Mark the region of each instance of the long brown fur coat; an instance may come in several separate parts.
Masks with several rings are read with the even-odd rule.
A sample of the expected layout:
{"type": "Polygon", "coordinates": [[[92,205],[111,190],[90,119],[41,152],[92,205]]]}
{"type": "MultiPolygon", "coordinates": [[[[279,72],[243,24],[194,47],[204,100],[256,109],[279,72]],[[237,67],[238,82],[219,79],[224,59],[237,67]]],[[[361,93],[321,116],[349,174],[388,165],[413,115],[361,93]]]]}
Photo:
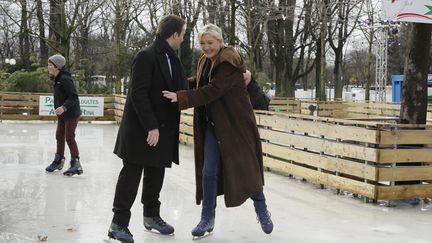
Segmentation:
{"type": "MultiPolygon", "coordinates": [[[[224,194],[226,207],[232,207],[239,206],[249,198],[263,190],[264,185],[262,151],[260,139],[254,114],[246,88],[243,76],[245,69],[241,58],[234,48],[226,47],[220,51],[211,68],[208,85],[197,83],[196,89],[181,91],[177,92],[178,103],[180,109],[195,107],[193,114],[197,114],[199,106],[206,105],[214,124],[215,134],[220,145],[221,157],[221,172],[219,178],[218,195],[224,194]]],[[[204,153],[204,127],[200,123],[197,115],[194,115],[194,142],[196,189],[196,201],[198,205],[202,199],[202,173],[204,153]]],[[[199,59],[196,80],[200,80],[206,58],[203,56],[199,59]]]]}

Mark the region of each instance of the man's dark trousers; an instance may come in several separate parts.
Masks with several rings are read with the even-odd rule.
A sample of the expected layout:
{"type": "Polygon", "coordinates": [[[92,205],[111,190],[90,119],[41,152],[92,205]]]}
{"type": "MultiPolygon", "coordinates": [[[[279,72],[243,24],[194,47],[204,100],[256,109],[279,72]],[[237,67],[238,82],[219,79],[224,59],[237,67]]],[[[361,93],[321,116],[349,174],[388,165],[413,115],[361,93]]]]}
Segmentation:
{"type": "Polygon", "coordinates": [[[163,167],[148,167],[123,161],[123,167],[120,172],[116,187],[113,208],[114,216],[112,222],[125,227],[129,225],[131,214],[130,210],[135,200],[142,174],[144,174],[141,201],[144,206],[144,217],[150,217],[159,216],[160,203],[159,198],[160,192],[162,188],[164,178],[165,168],[163,167]]]}

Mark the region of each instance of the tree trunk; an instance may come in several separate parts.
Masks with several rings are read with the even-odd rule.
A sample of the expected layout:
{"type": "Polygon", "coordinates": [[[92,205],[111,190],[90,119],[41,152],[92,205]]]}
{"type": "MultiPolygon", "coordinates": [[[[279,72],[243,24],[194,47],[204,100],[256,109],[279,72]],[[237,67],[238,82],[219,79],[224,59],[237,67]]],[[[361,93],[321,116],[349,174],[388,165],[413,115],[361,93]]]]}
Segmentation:
{"type": "Polygon", "coordinates": [[[326,94],[326,84],[327,80],[326,73],[326,49],[325,51],[326,45],[327,29],[328,13],[327,15],[328,4],[329,0],[322,0],[321,3],[321,9],[320,7],[321,15],[320,37],[321,52],[320,61],[320,83],[319,87],[320,91],[320,96],[316,98],[321,101],[325,101],[327,99],[326,94]]]}
{"type": "Polygon", "coordinates": [[[336,49],[335,54],[334,68],[333,69],[335,88],[334,86],[335,97],[334,95],[335,100],[339,99],[340,100],[342,99],[343,87],[343,82],[341,72],[342,59],[342,55],[343,55],[341,46],[338,46],[340,47],[336,49]]]}
{"type": "Polygon", "coordinates": [[[30,70],[31,66],[30,57],[30,46],[29,33],[27,21],[28,21],[27,12],[27,0],[20,0],[21,6],[21,14],[20,35],[19,33],[20,50],[21,62],[25,70],[30,70]]]}
{"type": "Polygon", "coordinates": [[[429,59],[431,40],[431,25],[427,24],[416,23],[411,25],[411,27],[406,55],[404,71],[404,78],[402,97],[400,119],[400,123],[405,124],[426,124],[427,102],[427,79],[430,61],[429,59]]]}
{"type": "Polygon", "coordinates": [[[296,1],[294,0],[288,0],[284,2],[286,9],[284,13],[285,22],[284,24],[285,40],[284,42],[286,46],[282,49],[285,51],[286,60],[285,65],[284,80],[286,89],[285,92],[287,97],[295,98],[295,84],[297,80],[294,76],[293,72],[294,60],[294,51],[296,43],[295,42],[294,34],[293,30],[294,26],[294,21],[296,1]]]}
{"type": "Polygon", "coordinates": [[[321,62],[321,41],[322,40],[318,39],[316,41],[317,49],[316,47],[315,71],[315,99],[317,99],[318,100],[321,96],[320,81],[320,77],[321,69],[320,71],[321,65],[320,66],[321,62]]]}
{"type": "Polygon", "coordinates": [[[47,64],[48,54],[48,47],[46,42],[45,29],[45,25],[43,15],[43,11],[42,0],[38,0],[36,1],[37,7],[37,16],[39,27],[39,43],[40,53],[40,57],[39,61],[41,66],[45,66],[47,64]]]}
{"type": "Polygon", "coordinates": [[[121,86],[122,70],[122,61],[123,57],[122,46],[122,36],[124,36],[123,31],[123,19],[122,15],[123,1],[121,0],[116,0],[115,5],[115,9],[114,32],[114,51],[116,60],[115,61],[115,89],[116,93],[120,93],[121,86]]]}
{"type": "Polygon", "coordinates": [[[62,54],[66,60],[66,66],[69,66],[70,38],[70,34],[68,32],[68,25],[66,19],[65,8],[65,4],[67,0],[50,0],[50,40],[51,54],[58,53],[62,54]]]}
{"type": "Polygon", "coordinates": [[[235,27],[236,20],[235,15],[236,17],[236,11],[237,9],[235,0],[230,0],[230,23],[228,35],[229,45],[235,46],[236,38],[235,30],[236,26],[235,27]]]}

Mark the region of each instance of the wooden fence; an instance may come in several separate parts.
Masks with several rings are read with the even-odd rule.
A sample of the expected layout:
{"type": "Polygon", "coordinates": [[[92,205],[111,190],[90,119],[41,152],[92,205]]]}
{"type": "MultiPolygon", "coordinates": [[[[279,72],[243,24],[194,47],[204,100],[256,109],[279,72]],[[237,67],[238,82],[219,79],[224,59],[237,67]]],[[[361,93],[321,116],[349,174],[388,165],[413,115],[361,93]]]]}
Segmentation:
{"type": "MultiPolygon", "coordinates": [[[[368,106],[357,103],[337,102],[319,102],[293,100],[285,101],[274,99],[271,107],[277,112],[255,111],[263,146],[264,165],[272,170],[294,175],[319,184],[357,194],[375,200],[391,200],[422,197],[432,197],[432,125],[399,125],[395,123],[334,118],[343,114],[359,113],[360,118],[377,116],[386,117],[396,116],[398,107],[386,105],[372,104],[368,106]],[[317,114],[309,117],[309,105],[317,105],[317,114]],[[327,117],[315,116],[326,114],[327,117]]],[[[50,120],[56,117],[42,117],[38,115],[39,94],[0,93],[0,120],[50,120]]],[[[125,95],[105,96],[105,116],[97,118],[88,117],[84,120],[110,120],[120,122],[125,102],[125,95]]],[[[193,109],[182,111],[180,130],[180,141],[187,144],[193,144],[193,109]]]]}
{"type": "MultiPolygon", "coordinates": [[[[255,112],[263,147],[264,159],[264,166],[273,170],[303,178],[309,181],[361,195],[367,198],[377,200],[391,200],[432,196],[432,153],[432,126],[420,125],[402,125],[341,119],[325,118],[296,114],[286,114],[274,112],[255,112]]],[[[182,112],[181,121],[181,141],[187,144],[193,144],[193,138],[192,121],[193,113],[191,109],[182,112]]]]}
{"type": "MultiPolygon", "coordinates": [[[[397,120],[400,114],[400,104],[392,103],[355,102],[335,101],[296,100],[287,98],[275,97],[271,100],[270,107],[270,111],[289,113],[311,115],[311,114],[320,117],[326,117],[350,119],[368,120],[368,119],[372,120],[376,119],[381,120],[389,120],[387,121],[397,120]],[[313,114],[310,109],[312,107],[314,111],[313,114]]],[[[428,106],[427,115],[428,123],[432,123],[432,106],[428,106]]]]}
{"type": "MultiPolygon", "coordinates": [[[[56,116],[39,116],[39,97],[42,95],[51,95],[53,94],[33,93],[20,93],[4,92],[0,92],[0,120],[57,120],[56,116]]],[[[110,95],[104,97],[104,117],[98,117],[82,116],[80,120],[87,121],[114,121],[114,96],[110,95]]],[[[102,95],[79,95],[83,97],[89,96],[93,97],[102,95]]]]}

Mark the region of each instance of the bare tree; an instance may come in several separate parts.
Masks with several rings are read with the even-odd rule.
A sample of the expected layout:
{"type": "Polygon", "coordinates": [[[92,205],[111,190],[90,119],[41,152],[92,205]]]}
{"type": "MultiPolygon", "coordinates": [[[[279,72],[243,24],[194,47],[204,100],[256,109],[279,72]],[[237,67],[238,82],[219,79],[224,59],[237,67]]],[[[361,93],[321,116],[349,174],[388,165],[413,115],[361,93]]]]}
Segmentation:
{"type": "Polygon", "coordinates": [[[20,55],[23,68],[27,70],[30,70],[31,66],[30,59],[30,43],[28,25],[27,0],[20,0],[21,10],[21,20],[19,37],[20,49],[20,55]]]}
{"type": "Polygon", "coordinates": [[[335,16],[335,18],[328,21],[328,33],[329,37],[328,40],[329,44],[333,51],[335,55],[333,71],[334,76],[335,92],[335,99],[342,99],[342,92],[344,83],[343,80],[343,76],[341,75],[343,60],[343,54],[344,46],[347,40],[352,33],[356,28],[357,23],[364,3],[362,0],[352,1],[338,0],[333,6],[331,13],[337,13],[330,16],[335,16]]]}
{"type": "Polygon", "coordinates": [[[177,4],[174,6],[177,6],[174,13],[180,16],[185,19],[187,28],[184,36],[184,40],[180,48],[180,58],[185,69],[187,75],[191,75],[196,72],[192,70],[193,62],[193,47],[191,43],[192,41],[192,34],[194,29],[197,24],[198,20],[204,4],[204,0],[199,0],[197,1],[183,1],[183,3],[180,1],[176,1],[177,4]]]}
{"type": "Polygon", "coordinates": [[[320,4],[320,36],[319,40],[320,44],[319,70],[319,85],[317,88],[317,93],[316,98],[319,100],[324,101],[327,99],[326,94],[326,85],[327,81],[326,68],[327,64],[326,63],[326,47],[327,39],[328,19],[330,14],[329,5],[329,0],[322,0],[320,4]]]}
{"type": "Polygon", "coordinates": [[[45,24],[43,10],[43,5],[42,0],[36,0],[36,10],[38,22],[38,32],[40,56],[39,59],[40,65],[46,65],[48,57],[48,46],[46,42],[45,29],[45,24]]]}
{"type": "Polygon", "coordinates": [[[408,44],[408,48],[406,54],[404,73],[405,80],[403,86],[400,119],[400,123],[407,124],[426,124],[427,100],[427,79],[430,62],[430,58],[431,32],[432,28],[430,24],[415,23],[410,25],[410,31],[408,44]]]}

